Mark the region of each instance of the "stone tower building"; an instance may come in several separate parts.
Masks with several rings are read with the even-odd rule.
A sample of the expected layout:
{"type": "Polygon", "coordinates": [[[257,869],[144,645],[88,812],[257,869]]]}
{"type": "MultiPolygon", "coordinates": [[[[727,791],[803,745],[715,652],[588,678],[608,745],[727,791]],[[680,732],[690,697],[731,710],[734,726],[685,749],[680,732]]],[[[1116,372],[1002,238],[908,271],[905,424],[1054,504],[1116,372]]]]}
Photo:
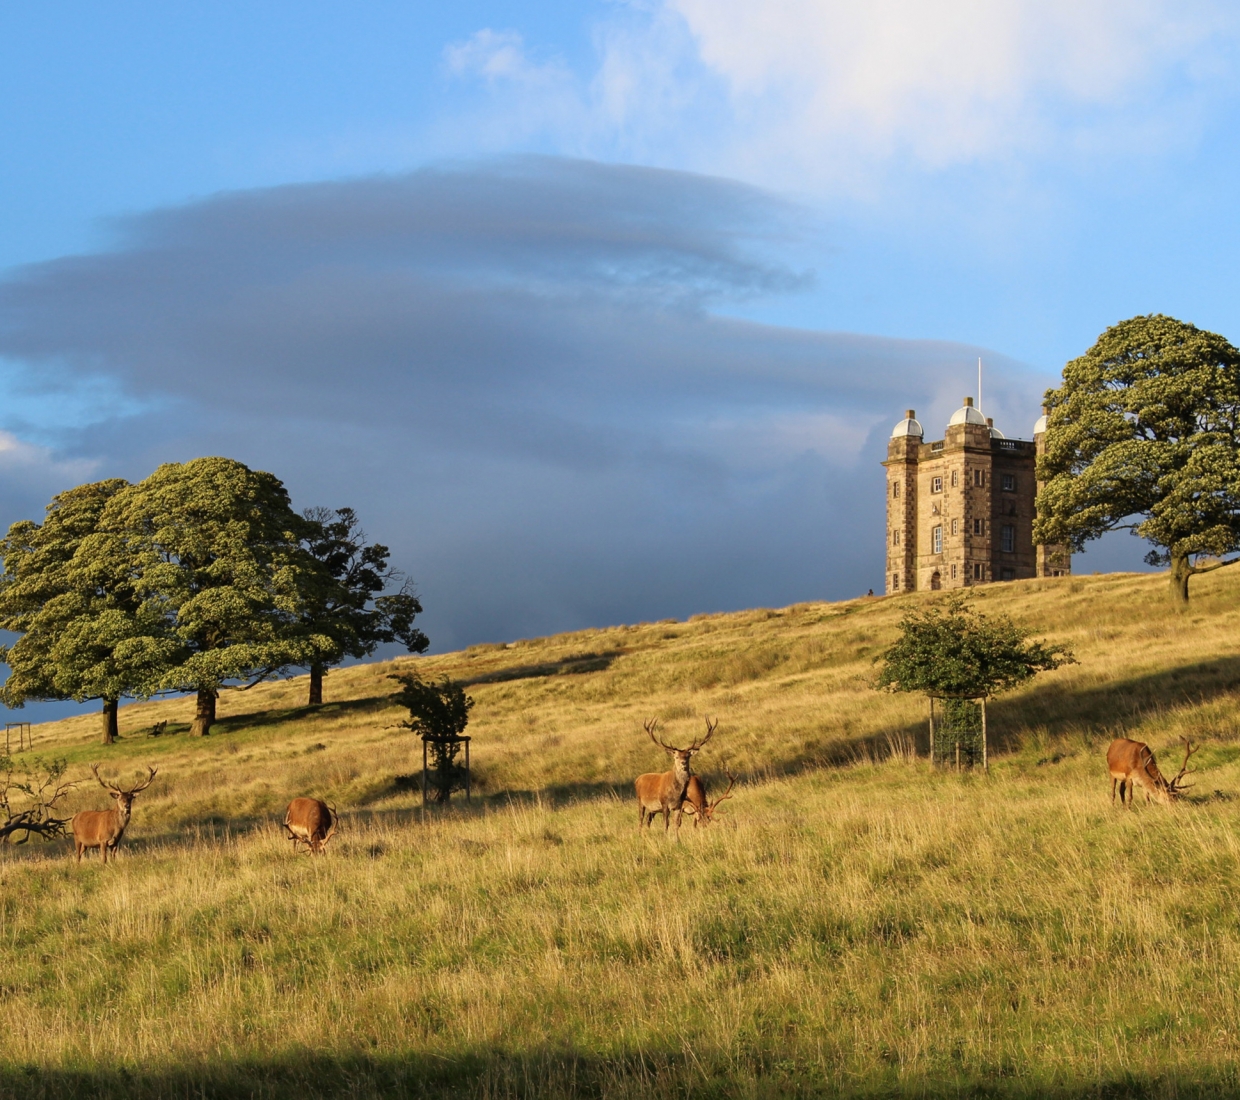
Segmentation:
{"type": "Polygon", "coordinates": [[[1043,446],[1045,415],[1035,425],[1033,442],[1007,439],[965,398],[963,407],[952,416],[942,441],[926,443],[913,410],[894,428],[887,450],[887,593],[958,588],[989,582],[1064,575],[1070,571],[1070,556],[1064,547],[1034,546],[1032,529],[1037,491],[1035,461],[1043,446]]]}

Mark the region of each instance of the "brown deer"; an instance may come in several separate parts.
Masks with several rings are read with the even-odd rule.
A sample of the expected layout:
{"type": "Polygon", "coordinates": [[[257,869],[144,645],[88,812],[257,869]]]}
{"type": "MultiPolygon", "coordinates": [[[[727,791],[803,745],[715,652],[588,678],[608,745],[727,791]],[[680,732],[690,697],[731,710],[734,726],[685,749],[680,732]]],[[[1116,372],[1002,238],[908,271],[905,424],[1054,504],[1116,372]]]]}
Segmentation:
{"type": "Polygon", "coordinates": [[[1186,750],[1182,766],[1178,774],[1169,782],[1160,772],[1154,754],[1147,744],[1124,738],[1118,738],[1111,743],[1107,755],[1108,770],[1112,778],[1112,800],[1114,804],[1117,782],[1121,806],[1123,806],[1127,787],[1127,804],[1130,808],[1136,785],[1140,785],[1145,791],[1147,804],[1153,798],[1161,804],[1168,804],[1177,798],[1191,785],[1182,782],[1188,771],[1188,760],[1197,751],[1187,739],[1182,739],[1186,750]]]}
{"type": "Polygon", "coordinates": [[[98,763],[90,767],[100,784],[117,801],[114,809],[102,811],[81,811],[71,819],[77,862],[81,862],[84,849],[99,848],[102,861],[106,864],[109,850],[115,854],[131,817],[132,804],[136,794],[147,788],[156,776],[157,770],[148,766],[149,775],[145,781],[126,791],[101,779],[98,773],[98,763]]]}
{"type": "Polygon", "coordinates": [[[691,756],[702,749],[713,734],[718,724],[706,718],[706,735],[700,741],[696,740],[687,748],[683,749],[668,745],[656,735],[657,719],[646,721],[644,726],[652,741],[673,757],[673,768],[670,772],[641,774],[634,782],[639,805],[639,829],[648,826],[658,812],[663,814],[666,834],[672,811],[676,811],[676,826],[680,828],[686,791],[690,778],[691,756]]]}
{"type": "Polygon", "coordinates": [[[700,824],[704,827],[713,821],[715,812],[720,803],[731,796],[737,777],[730,772],[726,773],[730,781],[729,785],[724,794],[712,802],[708,802],[706,783],[697,775],[691,775],[686,790],[684,810],[694,816],[694,829],[700,824]]]}
{"type": "Polygon", "coordinates": [[[312,854],[321,854],[337,828],[338,814],[323,801],[299,796],[289,804],[283,824],[296,853],[299,843],[305,843],[312,854]]]}

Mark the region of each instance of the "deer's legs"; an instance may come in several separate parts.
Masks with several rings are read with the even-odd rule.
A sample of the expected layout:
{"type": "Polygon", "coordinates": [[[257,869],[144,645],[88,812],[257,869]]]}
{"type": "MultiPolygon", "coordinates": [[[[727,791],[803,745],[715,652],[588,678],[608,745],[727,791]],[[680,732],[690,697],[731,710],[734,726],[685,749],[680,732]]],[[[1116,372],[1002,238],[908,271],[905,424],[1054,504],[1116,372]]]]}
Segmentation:
{"type": "Polygon", "coordinates": [[[1117,780],[1116,777],[1112,776],[1112,802],[1114,806],[1116,795],[1117,780]]]}

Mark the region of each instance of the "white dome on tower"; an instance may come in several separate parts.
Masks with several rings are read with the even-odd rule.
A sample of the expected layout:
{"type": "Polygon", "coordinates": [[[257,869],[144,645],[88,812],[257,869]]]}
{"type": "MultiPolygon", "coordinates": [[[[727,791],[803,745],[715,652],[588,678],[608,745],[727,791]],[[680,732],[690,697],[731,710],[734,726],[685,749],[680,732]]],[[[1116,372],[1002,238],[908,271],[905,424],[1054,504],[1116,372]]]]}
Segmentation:
{"type": "Polygon", "coordinates": [[[1044,433],[1047,428],[1048,418],[1046,414],[1043,414],[1035,423],[1033,430],[1033,434],[1036,435],[1044,433]]]}
{"type": "Polygon", "coordinates": [[[922,426],[915,418],[915,410],[909,409],[905,419],[899,422],[893,429],[891,433],[891,438],[898,438],[908,436],[921,438],[924,434],[922,426]]]}
{"type": "Polygon", "coordinates": [[[949,421],[949,427],[963,424],[971,424],[981,426],[986,426],[986,419],[978,409],[974,407],[972,398],[967,396],[964,400],[964,405],[953,414],[949,421]]]}

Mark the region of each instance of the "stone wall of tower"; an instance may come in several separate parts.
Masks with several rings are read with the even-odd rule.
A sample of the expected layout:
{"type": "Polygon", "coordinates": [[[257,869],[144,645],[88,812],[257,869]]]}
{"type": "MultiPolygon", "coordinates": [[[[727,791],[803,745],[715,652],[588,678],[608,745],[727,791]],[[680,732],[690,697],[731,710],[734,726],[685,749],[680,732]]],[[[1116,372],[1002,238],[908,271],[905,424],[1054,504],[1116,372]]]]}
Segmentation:
{"type": "Polygon", "coordinates": [[[948,426],[942,441],[925,443],[920,436],[896,434],[889,441],[887,462],[886,590],[888,594],[916,590],[955,589],[986,583],[1061,575],[1070,572],[1070,557],[1066,547],[1035,547],[1033,536],[1037,494],[1036,459],[1044,442],[1039,434],[1033,443],[996,437],[989,421],[981,425],[966,397],[967,422],[948,426]]]}
{"type": "MultiPolygon", "coordinates": [[[[1036,576],[1042,577],[1068,576],[1071,571],[1071,553],[1069,547],[1061,544],[1036,545],[1036,576]]],[[[1033,436],[1037,456],[1041,456],[1045,449],[1045,432],[1038,432],[1033,436]]],[[[1040,493],[1044,483],[1038,481],[1035,490],[1040,493]]]]}
{"type": "Polygon", "coordinates": [[[916,589],[918,473],[918,455],[921,445],[920,436],[899,436],[889,440],[887,461],[883,465],[887,468],[886,593],[890,594],[916,589]]]}

